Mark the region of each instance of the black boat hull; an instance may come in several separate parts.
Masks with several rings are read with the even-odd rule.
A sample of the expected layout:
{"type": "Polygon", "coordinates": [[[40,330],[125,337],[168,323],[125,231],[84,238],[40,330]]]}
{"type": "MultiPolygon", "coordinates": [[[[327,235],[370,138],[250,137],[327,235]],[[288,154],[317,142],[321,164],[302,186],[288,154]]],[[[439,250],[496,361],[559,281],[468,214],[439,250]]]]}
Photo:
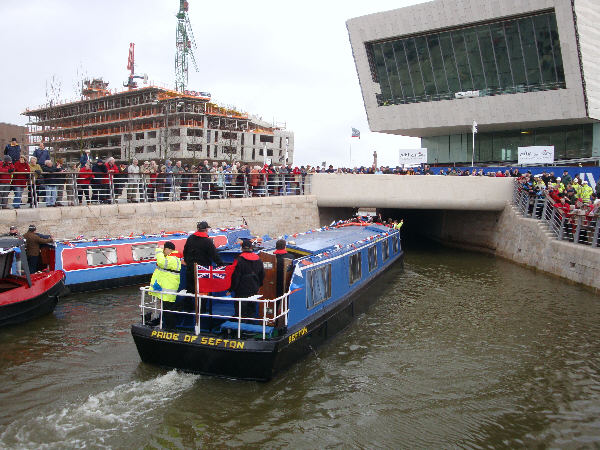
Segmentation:
{"type": "Polygon", "coordinates": [[[23,323],[53,312],[58,302],[59,297],[64,290],[64,281],[60,281],[44,293],[30,299],[6,305],[0,306],[0,327],[23,323]]]}
{"type": "MultiPolygon", "coordinates": [[[[149,325],[136,324],[131,327],[132,335],[142,361],[164,367],[175,368],[190,372],[216,376],[248,380],[268,381],[277,373],[287,368],[348,326],[356,316],[365,311],[375,299],[375,296],[361,295],[368,286],[385,271],[381,271],[366,282],[363,286],[342,299],[333,307],[325,310],[317,316],[313,316],[310,321],[302,322],[286,332],[282,337],[268,340],[252,339],[225,339],[221,336],[202,334],[197,336],[183,332],[167,332],[149,325]]],[[[403,254],[399,254],[397,261],[402,264],[403,254]]]]}
{"type": "Polygon", "coordinates": [[[144,275],[127,276],[129,277],[111,278],[102,280],[66,285],[63,295],[71,293],[76,293],[96,291],[136,285],[148,284],[151,278],[151,274],[142,274],[144,275]]]}

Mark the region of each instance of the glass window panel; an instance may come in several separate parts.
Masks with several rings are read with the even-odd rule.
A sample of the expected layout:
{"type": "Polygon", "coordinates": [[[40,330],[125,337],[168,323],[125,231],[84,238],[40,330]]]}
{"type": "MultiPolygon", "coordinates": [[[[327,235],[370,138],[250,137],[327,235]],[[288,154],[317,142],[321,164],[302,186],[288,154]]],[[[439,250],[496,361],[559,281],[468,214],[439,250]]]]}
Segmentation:
{"type": "Polygon", "coordinates": [[[94,248],[86,250],[88,266],[93,266],[113,264],[117,264],[117,255],[116,248],[112,247],[104,247],[100,248],[94,248]]]}
{"type": "Polygon", "coordinates": [[[527,82],[528,86],[540,84],[541,80],[537,49],[532,18],[530,17],[526,17],[518,20],[520,34],[527,76],[527,82]]]}
{"type": "Polygon", "coordinates": [[[527,83],[526,71],[525,69],[523,55],[520,40],[519,30],[516,22],[511,22],[509,23],[505,23],[504,27],[507,46],[515,86],[525,86],[527,83]]]}
{"type": "Polygon", "coordinates": [[[415,46],[414,39],[407,39],[405,42],[405,47],[407,60],[409,67],[410,74],[413,85],[414,90],[414,94],[417,100],[418,101],[423,100],[423,98],[425,91],[421,72],[417,55],[417,51],[415,46]]]}
{"type": "Polygon", "coordinates": [[[376,245],[372,245],[372,246],[368,248],[368,261],[369,273],[377,268],[377,247],[376,245]]]}
{"type": "Polygon", "coordinates": [[[578,157],[592,157],[593,133],[593,124],[587,124],[582,126],[583,130],[583,143],[581,147],[578,157]]]}
{"type": "Polygon", "coordinates": [[[310,308],[326,300],[331,297],[331,264],[325,265],[308,271],[307,278],[307,285],[308,289],[307,294],[307,307],[310,308]]]}
{"type": "MultiPolygon", "coordinates": [[[[366,47],[373,79],[380,84],[381,94],[377,94],[378,104],[384,104],[429,101],[453,97],[453,94],[461,91],[480,90],[482,95],[494,95],[550,89],[564,88],[564,71],[555,14],[551,12],[475,26],[471,25],[452,31],[435,32],[413,38],[399,38],[383,43],[367,43],[366,47]]],[[[499,154],[506,155],[512,153],[512,149],[502,148],[499,154]]]]}
{"type": "Polygon", "coordinates": [[[419,37],[415,39],[415,43],[423,77],[423,80],[425,84],[425,90],[428,96],[432,96],[436,95],[437,91],[433,75],[433,72],[429,55],[426,38],[424,37],[419,37]]]}
{"type": "Polygon", "coordinates": [[[464,39],[462,31],[456,31],[451,33],[452,40],[456,62],[461,88],[463,91],[472,90],[473,86],[466,50],[464,39]]]}
{"type": "Polygon", "coordinates": [[[401,40],[394,42],[393,48],[396,58],[397,68],[399,77],[405,100],[410,102],[414,97],[414,93],[411,80],[409,71],[409,67],[406,61],[406,54],[404,48],[404,42],[401,40]]]}
{"type": "Polygon", "coordinates": [[[150,243],[144,244],[132,245],[132,254],[134,261],[152,260],[155,259],[155,251],[157,247],[158,243],[150,243]]]}
{"type": "Polygon", "coordinates": [[[507,46],[503,26],[500,24],[494,24],[490,26],[491,31],[492,43],[495,55],[497,68],[500,81],[500,87],[505,89],[513,86],[513,82],[507,46]]]}
{"type": "Polygon", "coordinates": [[[352,284],[361,279],[361,252],[353,253],[349,258],[349,283],[352,284]]]}
{"type": "Polygon", "coordinates": [[[547,15],[540,15],[533,18],[533,22],[536,35],[536,40],[539,60],[540,64],[542,80],[545,83],[552,83],[556,82],[556,77],[553,52],[552,51],[552,45],[547,15]]]}
{"type": "Polygon", "coordinates": [[[481,57],[480,51],[476,34],[474,28],[469,30],[465,30],[464,37],[467,50],[468,59],[473,80],[473,89],[478,90],[486,89],[486,84],[481,57]]]}
{"type": "Polygon", "coordinates": [[[382,45],[383,52],[386,69],[388,75],[388,79],[390,84],[391,92],[392,97],[395,103],[397,99],[402,100],[403,98],[402,90],[396,67],[396,63],[391,41],[382,45]]]}
{"type": "Polygon", "coordinates": [[[549,14],[549,26],[552,42],[554,57],[556,68],[557,78],[558,82],[563,83],[565,81],[560,42],[559,37],[555,14],[549,14]]]}
{"type": "Polygon", "coordinates": [[[389,250],[389,243],[388,239],[384,239],[381,244],[382,248],[382,260],[384,261],[388,260],[390,255],[389,250]]]}
{"type": "Polygon", "coordinates": [[[427,38],[427,41],[435,80],[438,94],[443,94],[448,93],[448,84],[446,80],[446,75],[441,51],[439,38],[438,35],[434,35],[427,38]]]}
{"type": "Polygon", "coordinates": [[[450,33],[442,33],[439,38],[440,46],[442,54],[444,67],[446,72],[448,88],[451,93],[460,92],[461,90],[460,83],[456,66],[450,33]]]}
{"type": "Polygon", "coordinates": [[[373,44],[373,54],[378,77],[381,90],[382,98],[389,101],[391,98],[391,89],[389,83],[381,44],[373,44]]]}
{"type": "Polygon", "coordinates": [[[491,36],[489,27],[486,25],[477,28],[477,33],[483,66],[487,87],[489,89],[496,90],[499,86],[498,75],[496,65],[494,50],[492,44],[491,36]]]}

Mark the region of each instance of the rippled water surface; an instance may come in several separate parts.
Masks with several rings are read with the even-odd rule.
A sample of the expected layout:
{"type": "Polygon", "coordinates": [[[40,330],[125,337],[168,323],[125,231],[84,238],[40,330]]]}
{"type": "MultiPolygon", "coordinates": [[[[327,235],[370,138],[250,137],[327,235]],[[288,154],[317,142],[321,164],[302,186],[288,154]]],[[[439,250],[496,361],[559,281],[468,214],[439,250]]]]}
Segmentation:
{"type": "Polygon", "coordinates": [[[0,329],[0,448],[145,447],[352,447],[375,448],[456,447],[600,447],[600,298],[589,291],[491,257],[452,250],[426,248],[407,251],[404,272],[399,265],[387,272],[365,295],[377,296],[377,302],[345,331],[269,383],[240,382],[167,371],[141,363],[128,329],[137,318],[138,290],[131,288],[67,297],[60,302],[54,314],[24,326],[0,329]]]}

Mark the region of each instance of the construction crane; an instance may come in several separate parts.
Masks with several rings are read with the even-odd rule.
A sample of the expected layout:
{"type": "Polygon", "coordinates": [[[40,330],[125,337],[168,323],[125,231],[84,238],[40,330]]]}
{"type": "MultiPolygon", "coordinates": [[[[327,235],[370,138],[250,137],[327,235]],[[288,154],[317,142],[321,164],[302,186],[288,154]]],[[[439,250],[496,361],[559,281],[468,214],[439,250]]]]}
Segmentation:
{"type": "Polygon", "coordinates": [[[192,28],[189,20],[188,13],[189,5],[187,0],[180,0],[180,6],[179,11],[176,16],[177,18],[176,44],[175,69],[176,80],[175,83],[175,90],[181,92],[185,92],[186,87],[188,80],[188,60],[191,59],[196,71],[199,71],[195,59],[194,52],[196,46],[192,28]]]}
{"type": "Polygon", "coordinates": [[[147,83],[148,77],[146,74],[142,75],[135,75],[134,71],[135,63],[134,53],[134,49],[135,43],[130,43],[129,51],[127,68],[130,72],[127,83],[123,83],[123,87],[127,87],[131,90],[137,88],[137,83],[135,80],[136,78],[144,80],[144,83],[147,83]]]}

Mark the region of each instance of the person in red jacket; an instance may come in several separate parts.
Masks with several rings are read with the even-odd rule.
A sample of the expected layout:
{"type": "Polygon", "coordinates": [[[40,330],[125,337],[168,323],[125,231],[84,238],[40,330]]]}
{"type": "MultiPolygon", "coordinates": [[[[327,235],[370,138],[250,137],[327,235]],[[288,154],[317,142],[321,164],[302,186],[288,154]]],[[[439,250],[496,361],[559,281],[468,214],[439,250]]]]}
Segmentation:
{"type": "MultiPolygon", "coordinates": [[[[113,194],[116,201],[117,191],[121,186],[115,186],[115,179],[119,180],[118,179],[118,174],[120,173],[119,166],[115,164],[115,159],[112,157],[108,158],[106,166],[108,174],[107,180],[108,184],[113,186],[113,194]],[[116,173],[117,177],[114,177],[116,173]]],[[[107,199],[107,203],[111,203],[113,201],[109,193],[109,198],[107,199]]],[[[110,187],[108,191],[110,193],[110,187]]]]}
{"type": "Polygon", "coordinates": [[[14,171],[12,181],[12,188],[14,192],[13,205],[13,209],[19,209],[21,205],[22,198],[22,194],[24,189],[27,185],[29,181],[30,168],[25,156],[21,155],[18,161],[14,163],[14,171]]]}
{"type": "Polygon", "coordinates": [[[13,166],[11,156],[5,155],[3,160],[0,164],[0,204],[3,209],[8,209],[8,197],[10,192],[11,186],[12,172],[14,172],[14,164],[13,166]]]}
{"type": "Polygon", "coordinates": [[[91,181],[94,177],[91,167],[90,161],[89,160],[79,169],[79,173],[77,177],[77,185],[79,204],[83,204],[83,198],[86,197],[86,203],[90,204],[91,200],[90,185],[91,181]]]}

